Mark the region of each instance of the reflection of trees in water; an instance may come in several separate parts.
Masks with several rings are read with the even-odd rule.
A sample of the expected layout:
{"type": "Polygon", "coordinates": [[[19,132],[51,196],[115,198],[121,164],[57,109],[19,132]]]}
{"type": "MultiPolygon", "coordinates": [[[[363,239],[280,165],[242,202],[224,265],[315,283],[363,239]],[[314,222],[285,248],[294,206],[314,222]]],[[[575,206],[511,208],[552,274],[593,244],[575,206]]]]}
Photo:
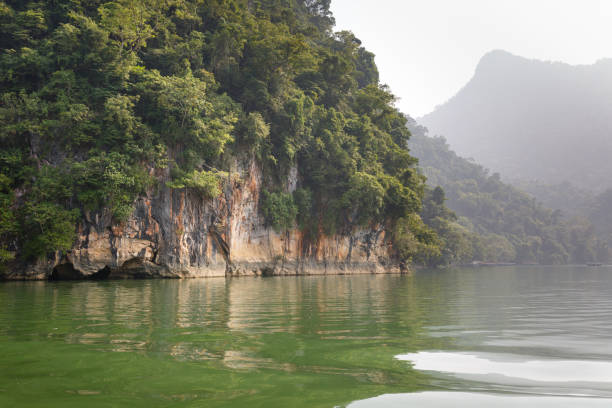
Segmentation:
{"type": "Polygon", "coordinates": [[[140,349],[156,350],[173,347],[179,355],[193,345],[209,341],[218,349],[225,344],[245,342],[256,346],[263,336],[273,333],[288,335],[298,343],[310,335],[322,341],[361,340],[387,340],[413,342],[423,333],[423,322],[441,321],[448,313],[449,294],[448,276],[434,274],[419,274],[418,279],[411,276],[341,276],[256,279],[155,281],[63,282],[49,284],[40,282],[15,285],[14,298],[27,298],[30,304],[27,308],[18,308],[18,302],[3,302],[16,314],[22,313],[24,321],[34,322],[30,329],[35,332],[37,323],[43,333],[48,319],[58,322],[64,327],[56,334],[70,342],[115,344],[117,348],[129,350],[131,344],[140,349]],[[34,317],[38,311],[48,316],[46,320],[34,317]]]}
{"type": "MultiPolygon", "coordinates": [[[[372,276],[341,276],[232,280],[229,285],[230,318],[227,325],[235,336],[248,336],[247,343],[234,342],[234,347],[245,347],[234,351],[228,364],[235,367],[240,358],[244,367],[251,365],[256,356],[262,357],[261,366],[270,366],[270,361],[262,359],[272,357],[278,363],[285,361],[293,362],[301,370],[314,373],[332,372],[356,378],[367,383],[401,383],[406,371],[406,364],[395,361],[393,355],[426,345],[436,347],[424,337],[423,322],[433,310],[443,314],[443,307],[431,307],[439,297],[442,286],[433,279],[426,279],[422,286],[420,280],[410,276],[372,276]]],[[[438,344],[443,340],[434,339],[438,344]]]]}
{"type": "Polygon", "coordinates": [[[393,321],[393,311],[388,308],[390,302],[401,303],[411,296],[394,296],[389,293],[397,281],[411,278],[374,276],[352,277],[337,276],[321,277],[285,278],[250,280],[233,280],[230,284],[230,316],[228,327],[233,330],[255,333],[272,332],[276,331],[306,335],[342,336],[348,333],[358,337],[384,334],[393,321]]]}
{"type": "Polygon", "coordinates": [[[30,330],[63,342],[86,346],[92,350],[129,352],[178,364],[189,362],[197,365],[181,368],[186,373],[193,369],[196,376],[215,375],[200,381],[228,392],[250,388],[261,391],[270,384],[290,382],[314,395],[327,392],[326,397],[318,396],[332,405],[383,393],[416,389],[427,383],[427,377],[410,369],[408,364],[394,359],[395,355],[424,347],[436,348],[435,343],[427,343],[427,332],[422,328],[431,320],[445,320],[445,309],[435,303],[447,295],[445,286],[434,276],[335,276],[146,281],[61,282],[38,285],[22,285],[14,298],[26,298],[36,306],[24,308],[22,319],[31,323],[30,330]],[[49,314],[47,321],[36,318],[34,309],[49,314]]]}
{"type": "MultiPolygon", "coordinates": [[[[176,357],[192,351],[205,357],[222,356],[223,347],[246,345],[252,351],[265,346],[264,337],[278,332],[286,340],[291,339],[299,357],[305,346],[307,338],[315,338],[322,342],[385,340],[412,343],[421,335],[423,320],[432,320],[432,314],[444,314],[448,310],[432,300],[448,297],[440,294],[442,287],[432,277],[390,276],[360,276],[294,277],[262,279],[221,279],[162,281],[132,281],[32,283],[16,285],[13,295],[29,299],[30,307],[18,309],[18,301],[10,313],[27,314],[21,319],[32,322],[29,330],[35,331],[38,323],[42,332],[46,332],[46,321],[52,320],[61,326],[54,335],[72,343],[111,344],[116,351],[143,350],[171,351],[176,357]],[[47,319],[34,318],[38,311],[47,315],[47,319]],[[207,352],[201,346],[206,343],[213,348],[207,352]]],[[[5,307],[12,307],[8,298],[5,307]]]]}

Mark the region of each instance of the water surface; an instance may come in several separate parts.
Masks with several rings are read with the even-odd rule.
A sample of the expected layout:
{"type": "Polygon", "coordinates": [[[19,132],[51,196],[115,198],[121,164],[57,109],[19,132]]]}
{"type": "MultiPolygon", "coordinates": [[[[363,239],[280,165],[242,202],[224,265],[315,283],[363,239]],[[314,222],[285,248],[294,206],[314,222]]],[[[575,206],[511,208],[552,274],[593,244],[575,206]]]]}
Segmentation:
{"type": "Polygon", "coordinates": [[[138,281],[0,283],[0,406],[91,407],[242,407],[383,407],[528,406],[533,407],[612,406],[612,268],[505,267],[420,271],[412,276],[347,276],[138,281]]]}

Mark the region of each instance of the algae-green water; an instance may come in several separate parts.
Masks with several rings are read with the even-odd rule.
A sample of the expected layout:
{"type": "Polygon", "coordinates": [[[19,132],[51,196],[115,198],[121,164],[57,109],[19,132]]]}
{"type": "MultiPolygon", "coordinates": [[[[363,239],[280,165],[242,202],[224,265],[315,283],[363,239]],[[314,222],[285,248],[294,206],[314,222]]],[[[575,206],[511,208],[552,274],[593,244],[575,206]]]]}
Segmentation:
{"type": "Polygon", "coordinates": [[[385,407],[526,406],[535,407],[612,406],[612,267],[500,267],[423,270],[410,275],[321,276],[180,280],[49,282],[0,282],[0,407],[385,407]]]}

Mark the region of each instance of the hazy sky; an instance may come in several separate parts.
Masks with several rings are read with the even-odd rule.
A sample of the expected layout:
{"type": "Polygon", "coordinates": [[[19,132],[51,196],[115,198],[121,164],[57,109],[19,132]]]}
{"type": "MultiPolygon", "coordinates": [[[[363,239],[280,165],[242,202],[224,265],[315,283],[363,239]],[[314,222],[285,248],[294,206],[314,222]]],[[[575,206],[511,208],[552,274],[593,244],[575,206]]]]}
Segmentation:
{"type": "Polygon", "coordinates": [[[332,10],[336,19],[337,30],[347,29],[353,31],[367,49],[375,53],[382,81],[390,85],[393,92],[401,98],[398,104],[402,111],[414,117],[422,116],[451,97],[470,79],[479,60],[486,52],[495,49],[502,49],[524,57],[578,64],[591,64],[602,58],[612,57],[612,0],[332,0],[332,10]]]}

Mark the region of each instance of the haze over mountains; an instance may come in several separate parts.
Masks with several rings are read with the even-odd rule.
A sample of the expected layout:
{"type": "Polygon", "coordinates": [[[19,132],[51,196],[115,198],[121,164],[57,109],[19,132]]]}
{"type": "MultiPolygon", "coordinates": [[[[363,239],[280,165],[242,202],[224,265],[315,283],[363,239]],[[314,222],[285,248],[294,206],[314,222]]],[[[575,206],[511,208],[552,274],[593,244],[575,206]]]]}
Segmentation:
{"type": "Polygon", "coordinates": [[[612,77],[612,59],[601,60],[592,65],[573,66],[562,63],[531,60],[502,51],[491,51],[480,60],[472,80],[452,98],[418,121],[429,129],[431,135],[444,135],[451,147],[461,156],[474,158],[477,162],[501,174],[506,181],[536,181],[541,184],[555,184],[567,181],[582,188],[600,192],[612,185],[612,77]]]}
{"type": "MultiPolygon", "coordinates": [[[[411,153],[419,159],[419,166],[431,188],[438,186],[443,188],[448,206],[458,217],[457,222],[468,231],[477,233],[471,239],[471,249],[475,259],[506,262],[554,264],[591,262],[595,260],[608,262],[610,258],[608,242],[612,242],[606,234],[596,235],[592,224],[584,217],[576,218],[563,216],[562,212],[548,208],[526,193],[500,180],[499,174],[493,174],[478,164],[459,156],[451,150],[443,137],[429,137],[426,128],[420,126],[412,119],[408,117],[408,126],[412,135],[408,143],[411,153]]],[[[612,225],[612,216],[606,217],[608,225],[612,225]]],[[[608,205],[600,206],[604,213],[608,205]]]]}

